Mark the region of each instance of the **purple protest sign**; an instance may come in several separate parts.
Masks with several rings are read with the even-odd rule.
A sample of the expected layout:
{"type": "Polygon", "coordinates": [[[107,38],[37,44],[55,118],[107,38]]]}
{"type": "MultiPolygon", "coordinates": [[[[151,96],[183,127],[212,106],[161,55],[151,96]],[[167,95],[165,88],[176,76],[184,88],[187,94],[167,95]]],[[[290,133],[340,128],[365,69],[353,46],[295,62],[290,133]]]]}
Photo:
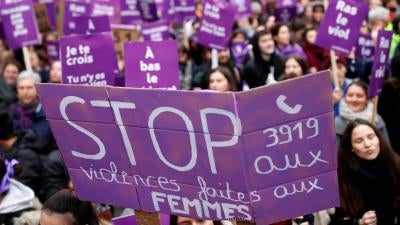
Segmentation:
{"type": "Polygon", "coordinates": [[[56,139],[69,170],[79,197],[88,200],[123,206],[150,212],[161,212],[195,218],[220,220],[225,219],[239,219],[267,224],[339,205],[336,171],[336,151],[330,88],[330,74],[326,71],[241,93],[227,92],[223,93],[175,91],[156,89],[143,89],[41,84],[37,88],[56,139]],[[119,191],[105,196],[106,186],[119,191]],[[308,202],[308,204],[293,204],[293,202],[308,202]],[[265,114],[272,115],[265,121],[265,114]]]}
{"type": "Polygon", "coordinates": [[[14,50],[28,45],[41,44],[38,27],[36,19],[33,8],[33,4],[31,0],[10,1],[6,1],[2,0],[1,2],[1,7],[0,11],[2,23],[7,41],[9,47],[14,50]]]}
{"type": "Polygon", "coordinates": [[[145,22],[142,26],[142,31],[141,33],[144,41],[159,41],[168,40],[169,38],[169,33],[168,22],[165,20],[160,20],[156,22],[146,23],[145,22]]]}
{"type": "Polygon", "coordinates": [[[91,16],[92,8],[93,7],[91,3],[81,2],[65,1],[64,5],[65,5],[63,30],[63,34],[66,35],[73,34],[75,29],[77,29],[78,25],[74,20],[75,17],[85,16],[87,17],[91,16]]]}
{"type": "Polygon", "coordinates": [[[48,54],[51,62],[58,61],[60,60],[59,51],[59,42],[57,41],[48,41],[46,42],[47,52],[48,54]]]}
{"type": "Polygon", "coordinates": [[[175,21],[182,22],[189,19],[193,19],[196,17],[195,14],[195,0],[174,0],[174,7],[173,5],[175,15],[174,18],[175,21]]]}
{"type": "Polygon", "coordinates": [[[119,1],[113,0],[93,0],[92,16],[96,17],[99,16],[107,16],[109,20],[110,21],[114,23],[117,22],[118,18],[118,13],[120,9],[119,1]]]}
{"type": "Polygon", "coordinates": [[[231,45],[230,50],[236,66],[241,67],[245,59],[248,54],[249,50],[247,41],[243,42],[235,42],[231,43],[231,45]]]}
{"type": "Polygon", "coordinates": [[[279,0],[277,1],[276,2],[276,7],[274,13],[277,21],[289,22],[293,20],[296,16],[297,10],[297,1],[293,0],[279,0]]]}
{"type": "Polygon", "coordinates": [[[319,29],[316,41],[316,44],[321,47],[349,54],[355,44],[360,32],[360,28],[361,24],[368,12],[368,5],[362,1],[354,0],[333,0],[329,1],[329,5],[319,29]]]}
{"type": "Polygon", "coordinates": [[[115,80],[119,73],[117,62],[116,53],[111,33],[97,33],[97,34],[77,36],[63,37],[60,42],[60,50],[62,67],[63,83],[68,84],[83,84],[100,86],[105,85],[115,85],[115,80]]]}
{"type": "Polygon", "coordinates": [[[228,3],[222,1],[212,0],[205,0],[203,4],[203,12],[200,24],[200,27],[197,34],[197,42],[208,47],[218,49],[226,49],[231,36],[233,23],[234,23],[234,17],[231,15],[235,15],[237,11],[236,5],[228,3]]]}
{"type": "Polygon", "coordinates": [[[172,41],[149,42],[124,43],[125,79],[125,86],[128,87],[161,88],[166,88],[174,90],[179,89],[179,69],[177,45],[176,41],[172,41]],[[168,55],[164,53],[168,51],[168,55]]]}
{"type": "Polygon", "coordinates": [[[159,19],[157,13],[157,8],[156,1],[154,0],[138,0],[138,7],[141,12],[142,19],[146,21],[155,21],[159,19]]]}
{"type": "Polygon", "coordinates": [[[372,61],[374,57],[374,53],[375,45],[371,35],[369,34],[367,35],[361,34],[358,39],[357,42],[355,51],[355,55],[357,58],[361,58],[367,60],[372,61]]]}
{"type": "Polygon", "coordinates": [[[371,98],[376,96],[380,93],[385,77],[385,73],[389,60],[389,52],[393,33],[390,31],[379,30],[378,35],[377,42],[375,50],[374,62],[372,67],[371,78],[369,89],[369,97],[371,98]]]}
{"type": "Polygon", "coordinates": [[[33,3],[44,3],[46,7],[47,11],[47,14],[49,18],[50,25],[54,28],[56,27],[56,14],[55,9],[56,11],[55,5],[53,0],[33,0],[33,3]]]}
{"type": "Polygon", "coordinates": [[[66,36],[73,34],[83,35],[84,34],[89,34],[105,32],[109,32],[112,30],[111,29],[108,16],[98,16],[94,17],[90,16],[82,16],[78,17],[74,17],[69,20],[75,24],[79,24],[80,25],[72,29],[68,29],[68,33],[64,33],[65,37],[66,36]]]}
{"type": "Polygon", "coordinates": [[[238,9],[236,14],[236,18],[238,19],[246,17],[248,17],[252,14],[251,7],[251,1],[249,0],[230,0],[231,3],[236,5],[238,9]]]}
{"type": "Polygon", "coordinates": [[[138,1],[136,0],[120,0],[120,5],[121,9],[120,13],[121,21],[122,24],[131,24],[140,22],[142,20],[140,11],[138,8],[138,1]]]}

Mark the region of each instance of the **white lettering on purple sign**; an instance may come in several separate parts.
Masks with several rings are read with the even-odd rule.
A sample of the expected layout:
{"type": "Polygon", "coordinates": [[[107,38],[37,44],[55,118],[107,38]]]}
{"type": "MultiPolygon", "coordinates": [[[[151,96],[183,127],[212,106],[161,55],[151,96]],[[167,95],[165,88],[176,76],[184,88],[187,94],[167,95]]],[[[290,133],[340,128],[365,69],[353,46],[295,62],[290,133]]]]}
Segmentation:
{"type": "Polygon", "coordinates": [[[342,0],[339,0],[336,5],[335,8],[338,12],[338,14],[335,21],[337,25],[335,26],[329,26],[328,29],[328,34],[334,36],[347,40],[349,39],[351,28],[342,28],[348,26],[349,18],[346,16],[356,16],[358,11],[357,7],[349,4],[342,0]]]}
{"type": "Polygon", "coordinates": [[[102,180],[108,183],[114,183],[130,185],[133,185],[125,179],[128,175],[128,173],[124,171],[122,171],[120,175],[118,174],[118,170],[117,167],[114,162],[110,161],[110,169],[102,168],[98,170],[96,170],[91,167],[90,167],[89,171],[88,171],[82,167],[80,167],[81,171],[86,175],[89,180],[94,180],[94,179],[98,180],[102,180]],[[117,175],[119,175],[123,179],[118,179],[117,175]]]}
{"type": "MultiPolygon", "coordinates": [[[[144,60],[140,60],[140,71],[145,72],[146,72],[146,80],[148,84],[154,84],[158,83],[158,76],[154,74],[150,74],[150,72],[156,72],[161,70],[161,66],[159,62],[150,63],[146,63],[142,61],[144,60]]],[[[154,54],[150,46],[146,46],[145,60],[146,59],[155,59],[154,54]]]]}
{"type": "Polygon", "coordinates": [[[293,183],[290,185],[284,186],[286,185],[281,185],[274,188],[274,196],[279,199],[284,198],[291,195],[295,195],[297,193],[309,193],[315,189],[316,190],[323,190],[325,189],[317,185],[319,180],[316,178],[312,181],[308,181],[308,185],[305,181],[301,181],[300,183],[293,183]]]}
{"type": "MultiPolygon", "coordinates": [[[[20,36],[23,36],[28,34],[28,30],[25,26],[25,21],[23,16],[23,12],[25,12],[31,10],[31,7],[28,5],[20,5],[15,7],[1,10],[1,14],[4,16],[10,16],[10,22],[14,29],[13,30],[13,37],[16,38],[20,36]]],[[[7,4],[7,3],[8,2],[4,3],[7,4]]],[[[11,4],[11,3],[12,2],[8,3],[11,4]]]]}

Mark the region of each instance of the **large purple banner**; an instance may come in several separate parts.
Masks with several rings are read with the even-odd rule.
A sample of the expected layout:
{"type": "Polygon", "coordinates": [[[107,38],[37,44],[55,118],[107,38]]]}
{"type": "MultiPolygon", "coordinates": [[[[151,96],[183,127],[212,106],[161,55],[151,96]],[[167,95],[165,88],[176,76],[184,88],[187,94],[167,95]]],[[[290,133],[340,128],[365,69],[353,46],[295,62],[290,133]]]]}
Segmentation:
{"type": "Polygon", "coordinates": [[[14,50],[29,45],[40,44],[41,40],[40,39],[38,27],[36,19],[33,8],[33,4],[31,0],[22,0],[14,1],[0,0],[0,11],[2,23],[7,41],[9,47],[14,50]]]}
{"type": "Polygon", "coordinates": [[[85,84],[93,86],[115,85],[115,80],[119,73],[117,62],[117,57],[111,33],[96,33],[98,34],[64,37],[60,39],[60,51],[62,67],[62,82],[65,84],[85,84]]]}
{"type": "Polygon", "coordinates": [[[173,90],[179,89],[179,67],[177,49],[177,42],[170,40],[171,41],[124,43],[125,76],[125,86],[128,87],[151,88],[165,88],[173,90]]]}
{"type": "Polygon", "coordinates": [[[41,84],[37,86],[47,116],[79,197],[86,200],[124,206],[150,212],[160,212],[196,218],[221,220],[226,219],[246,220],[264,224],[286,219],[339,205],[338,193],[336,151],[330,76],[329,71],[319,73],[244,92],[197,92],[144,89],[41,84]]]}
{"type": "Polygon", "coordinates": [[[371,78],[369,89],[369,97],[371,98],[377,96],[380,92],[384,82],[386,69],[389,61],[389,53],[393,32],[389,31],[380,30],[378,34],[377,42],[375,50],[374,62],[372,67],[371,78]]]}
{"type": "Polygon", "coordinates": [[[237,6],[233,4],[221,1],[215,0],[205,0],[203,3],[203,12],[200,24],[200,27],[197,34],[197,42],[208,47],[218,49],[226,49],[229,42],[231,36],[234,19],[235,18],[231,15],[235,15],[237,11],[237,6]]]}
{"type": "Polygon", "coordinates": [[[322,47],[349,54],[352,48],[355,44],[360,32],[360,27],[368,12],[368,5],[362,1],[354,0],[333,0],[329,1],[329,5],[319,29],[316,41],[316,44],[322,47]]]}

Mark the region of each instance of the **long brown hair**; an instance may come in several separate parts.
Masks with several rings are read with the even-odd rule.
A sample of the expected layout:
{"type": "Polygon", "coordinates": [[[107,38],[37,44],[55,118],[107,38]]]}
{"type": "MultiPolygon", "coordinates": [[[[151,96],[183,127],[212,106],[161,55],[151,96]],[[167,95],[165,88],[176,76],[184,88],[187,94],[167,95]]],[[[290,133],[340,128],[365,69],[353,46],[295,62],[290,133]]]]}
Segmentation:
{"type": "Polygon", "coordinates": [[[396,154],[383,138],[377,129],[370,123],[366,121],[357,119],[357,120],[350,122],[346,128],[340,142],[338,156],[338,173],[341,207],[352,217],[357,217],[364,206],[364,203],[360,194],[360,188],[356,183],[352,175],[360,169],[360,158],[352,152],[352,143],[351,138],[353,130],[360,125],[367,125],[374,131],[379,140],[380,151],[377,160],[381,161],[388,176],[388,184],[383,185],[391,185],[395,190],[399,190],[400,186],[400,156],[396,154]]]}

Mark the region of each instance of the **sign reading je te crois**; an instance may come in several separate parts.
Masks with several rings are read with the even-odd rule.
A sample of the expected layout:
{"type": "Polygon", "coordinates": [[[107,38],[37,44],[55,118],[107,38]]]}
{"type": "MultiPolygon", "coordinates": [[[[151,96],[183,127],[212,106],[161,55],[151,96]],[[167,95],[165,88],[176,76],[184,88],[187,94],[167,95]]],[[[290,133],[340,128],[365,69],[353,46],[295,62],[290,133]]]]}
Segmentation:
{"type": "Polygon", "coordinates": [[[227,219],[254,221],[258,224],[267,224],[339,205],[336,167],[336,154],[329,72],[325,71],[319,73],[244,92],[197,92],[68,85],[38,84],[37,88],[53,131],[75,186],[77,194],[81,199],[110,204],[151,212],[159,212],[196,218],[220,220],[227,219]]]}

